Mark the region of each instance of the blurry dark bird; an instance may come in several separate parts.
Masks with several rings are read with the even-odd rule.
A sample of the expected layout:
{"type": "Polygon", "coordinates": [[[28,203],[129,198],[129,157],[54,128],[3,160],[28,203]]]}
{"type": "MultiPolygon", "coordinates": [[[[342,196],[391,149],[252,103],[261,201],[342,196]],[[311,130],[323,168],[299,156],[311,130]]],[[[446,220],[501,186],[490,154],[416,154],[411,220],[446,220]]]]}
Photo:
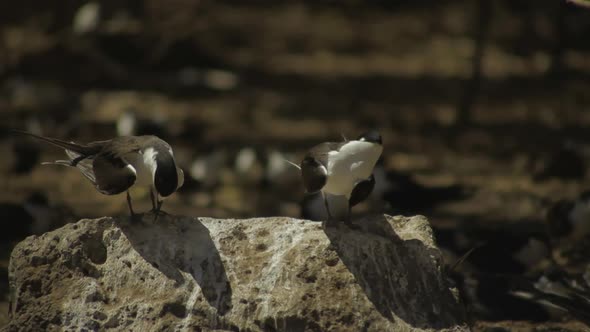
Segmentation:
{"type": "Polygon", "coordinates": [[[392,171],[387,173],[387,180],[389,183],[389,190],[385,191],[382,198],[389,203],[393,209],[395,213],[406,215],[425,214],[433,209],[438,205],[448,202],[466,199],[472,195],[472,190],[456,184],[447,186],[441,186],[431,187],[423,185],[413,179],[411,175],[399,173],[399,172],[392,171]]]}
{"type": "Polygon", "coordinates": [[[368,197],[374,185],[373,169],[381,155],[383,149],[381,135],[376,131],[370,131],[360,136],[355,140],[340,142],[330,142],[322,143],[309,150],[299,166],[301,171],[304,187],[307,194],[321,192],[324,197],[325,206],[328,216],[328,221],[333,220],[326,194],[344,196],[348,202],[348,213],[345,222],[351,226],[350,211],[352,207],[368,197]]]}
{"type": "Polygon", "coordinates": [[[584,179],[586,172],[586,163],[584,157],[584,152],[579,149],[578,146],[570,142],[566,142],[546,156],[538,159],[535,163],[533,173],[533,179],[536,181],[542,181],[554,178],[565,180],[575,180],[584,179]]]}
{"type": "Polygon", "coordinates": [[[21,131],[13,131],[18,134],[27,135],[65,149],[69,159],[46,163],[75,167],[93,184],[100,193],[107,195],[114,195],[127,191],[127,200],[131,215],[135,215],[132,208],[129,190],[132,186],[146,187],[150,189],[153,211],[157,213],[160,211],[164,198],[169,196],[182,186],[184,179],[183,171],[177,165],[171,147],[164,141],[155,136],[125,136],[112,139],[81,144],[41,136],[21,131]]]}
{"type": "Polygon", "coordinates": [[[516,296],[542,305],[551,308],[556,308],[566,312],[578,320],[584,323],[590,327],[590,271],[588,267],[584,274],[571,274],[558,268],[550,269],[535,281],[526,281],[519,283],[517,287],[513,287],[511,294],[516,296]]]}

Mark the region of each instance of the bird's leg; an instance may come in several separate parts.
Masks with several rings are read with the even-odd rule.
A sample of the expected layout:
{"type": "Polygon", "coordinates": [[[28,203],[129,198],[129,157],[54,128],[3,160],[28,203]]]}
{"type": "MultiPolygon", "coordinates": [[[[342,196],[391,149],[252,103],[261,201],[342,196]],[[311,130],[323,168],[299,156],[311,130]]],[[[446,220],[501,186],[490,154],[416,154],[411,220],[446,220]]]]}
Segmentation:
{"type": "Polygon", "coordinates": [[[150,187],[150,195],[152,206],[152,211],[156,211],[157,209],[155,193],[154,192],[153,187],[150,187]]]}
{"type": "Polygon", "coordinates": [[[351,215],[351,206],[348,202],[347,206],[348,204],[347,212],[348,212],[346,217],[345,221],[344,221],[346,225],[351,226],[352,226],[351,215]]]}
{"type": "Polygon", "coordinates": [[[155,222],[160,214],[160,213],[164,213],[164,211],[161,211],[162,206],[164,201],[162,200],[157,200],[156,207],[154,210],[155,218],[154,217],[154,222],[155,222]]]}
{"type": "Polygon", "coordinates": [[[155,216],[154,218],[154,222],[157,221],[158,215],[160,214],[163,201],[159,201],[158,198],[158,193],[155,191],[153,186],[151,187],[150,188],[150,197],[152,205],[152,209],[151,212],[153,212],[155,216]]]}
{"type": "Polygon", "coordinates": [[[152,203],[152,212],[157,213],[155,214],[165,213],[165,212],[161,210],[164,200],[158,200],[158,194],[151,187],[150,191],[152,203]]]}
{"type": "Polygon", "coordinates": [[[355,230],[359,230],[360,228],[361,227],[352,223],[352,211],[351,213],[352,207],[349,201],[348,203],[348,213],[346,218],[344,222],[346,226],[347,226],[351,229],[355,230]]]}
{"type": "Polygon", "coordinates": [[[127,201],[131,216],[133,217],[135,214],[132,207],[131,199],[129,191],[125,192],[127,193],[127,201]]]}
{"type": "Polygon", "coordinates": [[[322,195],[328,218],[328,221],[332,221],[332,216],[329,207],[329,205],[326,194],[323,192],[322,191],[322,195]]]}
{"type": "Polygon", "coordinates": [[[134,212],[132,206],[131,197],[129,191],[127,191],[127,201],[131,217],[131,219],[136,219],[137,217],[137,216],[134,212]]]}
{"type": "Polygon", "coordinates": [[[362,228],[358,225],[355,225],[352,221],[350,209],[349,207],[349,212],[347,217],[344,222],[346,226],[348,226],[350,229],[357,230],[362,228]]]}
{"type": "Polygon", "coordinates": [[[164,201],[162,200],[160,201],[158,201],[157,204],[156,212],[159,213],[164,211],[161,211],[162,206],[164,201]]]}
{"type": "Polygon", "coordinates": [[[322,191],[321,193],[323,198],[328,218],[324,223],[323,222],[324,227],[327,227],[333,219],[331,214],[327,197],[327,195],[322,191]]]}

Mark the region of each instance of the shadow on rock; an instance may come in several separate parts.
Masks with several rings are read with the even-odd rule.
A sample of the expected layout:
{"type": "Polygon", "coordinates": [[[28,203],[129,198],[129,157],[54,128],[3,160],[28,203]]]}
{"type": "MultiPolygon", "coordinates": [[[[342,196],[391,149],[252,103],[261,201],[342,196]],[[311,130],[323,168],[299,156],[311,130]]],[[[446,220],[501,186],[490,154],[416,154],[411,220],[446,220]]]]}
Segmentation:
{"type": "Polygon", "coordinates": [[[182,272],[190,274],[195,281],[200,287],[203,295],[211,306],[217,309],[218,313],[222,315],[231,309],[232,290],[222,260],[208,229],[204,226],[198,218],[175,217],[169,216],[159,216],[155,223],[152,214],[145,214],[140,222],[126,222],[120,223],[120,227],[136,251],[149,263],[170,279],[176,280],[177,285],[181,285],[187,281],[182,272]]]}
{"type": "Polygon", "coordinates": [[[450,290],[442,271],[442,258],[439,251],[428,246],[418,239],[404,240],[397,235],[385,216],[376,216],[362,220],[358,225],[362,230],[356,231],[343,226],[331,227],[324,230],[342,261],[355,278],[368,298],[383,317],[393,322],[396,317],[415,327],[422,328],[445,328],[454,326],[464,321],[464,314],[450,290]],[[358,243],[360,238],[364,242],[373,237],[372,243],[358,243]],[[368,236],[358,236],[361,232],[371,234],[368,236]]]}

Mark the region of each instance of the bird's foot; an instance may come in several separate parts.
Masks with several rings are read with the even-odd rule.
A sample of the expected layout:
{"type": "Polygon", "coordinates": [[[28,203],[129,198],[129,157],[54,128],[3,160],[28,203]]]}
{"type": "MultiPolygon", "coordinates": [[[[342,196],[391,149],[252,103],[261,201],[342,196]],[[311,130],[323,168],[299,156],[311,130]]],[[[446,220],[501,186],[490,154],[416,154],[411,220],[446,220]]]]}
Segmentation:
{"type": "Polygon", "coordinates": [[[151,209],[149,212],[149,213],[161,215],[168,215],[170,214],[165,211],[161,209],[157,208],[154,209],[151,209]]]}
{"type": "Polygon", "coordinates": [[[162,210],[163,201],[157,201],[157,203],[156,205],[150,212],[154,214],[155,215],[154,219],[154,223],[157,220],[158,216],[162,215],[164,216],[168,216],[169,214],[162,210]]]}
{"type": "Polygon", "coordinates": [[[159,203],[157,208],[151,210],[150,212],[154,214],[154,222],[156,222],[159,216],[163,216],[165,217],[171,215],[161,209],[162,204],[160,203],[159,203]]]}

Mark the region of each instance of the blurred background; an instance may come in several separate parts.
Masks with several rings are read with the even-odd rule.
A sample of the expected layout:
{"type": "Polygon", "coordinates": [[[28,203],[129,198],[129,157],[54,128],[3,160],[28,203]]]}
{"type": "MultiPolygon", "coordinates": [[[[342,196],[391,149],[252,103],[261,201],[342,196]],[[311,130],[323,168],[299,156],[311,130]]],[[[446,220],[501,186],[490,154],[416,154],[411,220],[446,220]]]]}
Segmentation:
{"type": "MultiPolygon", "coordinates": [[[[460,266],[450,269],[449,275],[461,292],[476,330],[527,331],[534,325],[584,331],[584,313],[547,309],[510,293],[515,281],[535,282],[556,274],[561,277],[588,276],[586,227],[571,226],[571,210],[585,206],[587,196],[580,196],[589,185],[586,169],[590,154],[590,11],[559,0],[397,1],[246,1],[173,0],[37,1],[0,1],[0,126],[81,142],[111,138],[117,135],[156,134],[170,143],[187,178],[184,187],[164,203],[166,212],[182,215],[241,218],[279,215],[322,219],[321,203],[313,197],[304,197],[299,172],[284,160],[299,162],[307,149],[320,142],[355,138],[368,128],[379,128],[384,140],[383,158],[374,172],[378,183],[370,199],[353,209],[356,217],[370,213],[423,214],[429,217],[449,265],[476,247],[460,266]]],[[[3,230],[0,239],[0,298],[7,299],[7,267],[11,247],[27,235],[38,234],[82,218],[128,214],[125,196],[101,196],[76,170],[39,164],[64,157],[62,150],[24,138],[1,134],[0,141],[0,214],[3,230]]],[[[137,212],[150,210],[149,193],[138,193],[133,203],[137,212]]],[[[6,319],[7,302],[0,303],[0,327],[6,319]]]]}

